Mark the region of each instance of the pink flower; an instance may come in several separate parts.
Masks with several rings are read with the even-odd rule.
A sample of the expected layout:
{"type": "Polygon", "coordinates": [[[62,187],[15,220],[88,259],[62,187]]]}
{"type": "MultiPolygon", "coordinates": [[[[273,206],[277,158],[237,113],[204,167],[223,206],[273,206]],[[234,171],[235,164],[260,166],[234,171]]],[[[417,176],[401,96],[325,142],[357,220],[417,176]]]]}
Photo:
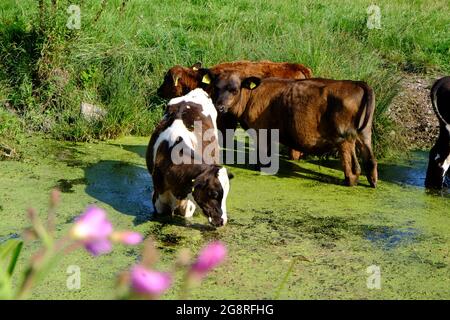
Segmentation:
{"type": "Polygon", "coordinates": [[[89,241],[85,242],[84,245],[87,251],[91,253],[93,256],[97,256],[103,254],[109,253],[112,249],[112,245],[110,241],[107,239],[100,239],[102,240],[89,241]]]}
{"type": "Polygon", "coordinates": [[[159,295],[161,294],[170,287],[172,280],[170,274],[151,270],[149,270],[144,267],[140,265],[135,265],[131,270],[130,279],[131,277],[131,284],[132,290],[136,293],[150,295],[159,295]]]}
{"type": "Polygon", "coordinates": [[[203,276],[221,263],[225,258],[227,254],[227,250],[224,244],[218,241],[216,241],[209,244],[201,250],[199,256],[192,266],[191,271],[200,275],[203,276]]]}
{"type": "Polygon", "coordinates": [[[94,206],[91,206],[80,216],[75,221],[75,223],[70,232],[71,237],[76,240],[81,242],[84,246],[86,250],[95,256],[108,253],[112,250],[112,245],[111,241],[119,242],[124,244],[133,245],[140,243],[144,238],[139,233],[128,231],[113,232],[113,227],[110,221],[108,220],[106,212],[102,209],[94,206]]]}
{"type": "Polygon", "coordinates": [[[71,235],[74,239],[79,240],[87,240],[87,241],[104,239],[110,236],[113,230],[112,224],[107,218],[106,213],[103,209],[93,206],[91,206],[80,216],[76,219],[71,231],[71,235]]]}
{"type": "Polygon", "coordinates": [[[112,245],[109,238],[113,231],[112,223],[107,218],[106,213],[103,209],[93,206],[87,209],[82,215],[77,218],[74,225],[71,230],[70,235],[76,240],[81,241],[88,252],[95,256],[108,253],[112,250],[112,245]]]}
{"type": "Polygon", "coordinates": [[[119,242],[128,245],[136,245],[142,242],[143,241],[143,237],[140,233],[129,231],[120,231],[116,232],[112,232],[114,233],[111,235],[111,239],[116,242],[119,242]]]}

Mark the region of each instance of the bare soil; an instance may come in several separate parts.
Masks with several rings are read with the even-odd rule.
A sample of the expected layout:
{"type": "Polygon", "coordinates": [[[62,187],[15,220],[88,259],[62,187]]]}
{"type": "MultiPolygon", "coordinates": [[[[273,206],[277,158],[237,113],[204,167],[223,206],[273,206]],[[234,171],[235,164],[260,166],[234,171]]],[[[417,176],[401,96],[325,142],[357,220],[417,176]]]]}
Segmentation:
{"type": "Polygon", "coordinates": [[[435,114],[432,108],[430,97],[430,89],[436,79],[440,78],[440,76],[427,76],[405,73],[400,82],[401,88],[398,95],[393,100],[389,108],[388,113],[390,117],[399,127],[407,144],[409,149],[428,149],[433,146],[439,132],[439,124],[435,114]]]}

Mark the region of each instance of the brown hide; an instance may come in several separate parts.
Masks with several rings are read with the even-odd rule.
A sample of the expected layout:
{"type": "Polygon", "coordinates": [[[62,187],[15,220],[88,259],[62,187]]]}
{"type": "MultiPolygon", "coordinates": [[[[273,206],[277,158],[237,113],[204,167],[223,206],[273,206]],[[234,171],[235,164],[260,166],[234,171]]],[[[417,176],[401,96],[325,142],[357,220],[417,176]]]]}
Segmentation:
{"type": "Polygon", "coordinates": [[[262,79],[252,78],[240,79],[238,75],[233,75],[219,85],[223,87],[222,92],[218,92],[216,107],[231,113],[246,127],[256,129],[278,129],[281,143],[291,148],[312,154],[323,154],[335,150],[339,151],[343,165],[347,185],[355,185],[360,173],[359,164],[356,157],[355,143],[361,152],[366,168],[367,177],[371,186],[375,187],[377,179],[376,161],[372,151],[371,142],[371,133],[373,114],[375,105],[373,90],[363,82],[322,79],[286,80],[274,78],[262,79]],[[257,85],[252,91],[249,86],[249,81],[257,85]]]}
{"type": "Polygon", "coordinates": [[[219,147],[217,139],[214,137],[210,137],[211,139],[207,140],[202,138],[206,137],[205,132],[214,128],[211,117],[203,115],[201,105],[190,102],[180,102],[179,104],[167,105],[165,115],[153,132],[148,145],[146,153],[146,163],[149,173],[152,174],[154,166],[153,161],[153,147],[161,133],[171,126],[176,119],[182,119],[185,125],[189,130],[193,130],[194,121],[201,121],[202,125],[202,130],[197,137],[197,141],[202,141],[202,150],[205,150],[206,147],[211,144],[216,144],[208,156],[214,164],[219,164],[219,147]]]}
{"type": "MultiPolygon", "coordinates": [[[[243,61],[227,62],[218,64],[208,69],[199,69],[199,65],[195,65],[191,67],[173,66],[166,74],[163,82],[157,92],[160,97],[168,99],[184,95],[190,91],[199,87],[204,89],[214,100],[213,83],[214,79],[225,72],[231,72],[238,73],[242,77],[248,77],[253,76],[261,78],[274,77],[286,79],[303,79],[312,77],[312,73],[311,69],[301,64],[281,62],[274,62],[266,60],[257,62],[242,60],[243,61]],[[211,79],[211,84],[206,84],[202,82],[203,78],[206,73],[211,79]]],[[[224,141],[226,144],[225,135],[225,129],[231,129],[235,130],[237,126],[237,119],[229,114],[222,114],[218,116],[217,123],[218,128],[224,135],[224,141]]],[[[302,152],[290,148],[289,153],[290,159],[297,160],[302,156],[302,152]]]]}

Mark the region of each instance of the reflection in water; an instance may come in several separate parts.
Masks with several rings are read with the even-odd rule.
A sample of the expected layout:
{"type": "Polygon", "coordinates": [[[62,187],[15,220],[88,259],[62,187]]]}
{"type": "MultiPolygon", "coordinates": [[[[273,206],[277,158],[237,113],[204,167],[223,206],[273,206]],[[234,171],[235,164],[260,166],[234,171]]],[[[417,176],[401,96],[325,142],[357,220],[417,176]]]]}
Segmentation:
{"type": "MultiPolygon", "coordinates": [[[[428,152],[420,151],[415,151],[410,153],[410,158],[403,160],[399,160],[394,163],[386,163],[386,161],[381,162],[378,164],[379,178],[380,180],[404,186],[411,186],[424,188],[425,179],[428,162],[428,152]]],[[[333,159],[321,159],[319,160],[307,160],[307,162],[337,170],[342,170],[339,160],[333,159]]],[[[445,189],[438,192],[428,192],[426,193],[437,195],[449,195],[450,193],[449,189],[445,189]]],[[[364,171],[360,178],[360,183],[364,181],[364,171]]]]}
{"type": "Polygon", "coordinates": [[[410,159],[398,164],[388,165],[386,164],[380,165],[379,174],[382,180],[384,180],[402,185],[407,185],[420,187],[424,187],[425,176],[427,167],[428,159],[428,152],[416,151],[411,153],[410,159]]]}
{"type": "Polygon", "coordinates": [[[384,226],[373,230],[367,230],[364,235],[366,239],[379,245],[385,250],[389,250],[394,249],[399,246],[409,244],[414,242],[418,240],[419,234],[419,230],[412,228],[400,229],[396,229],[389,227],[384,226]]]}

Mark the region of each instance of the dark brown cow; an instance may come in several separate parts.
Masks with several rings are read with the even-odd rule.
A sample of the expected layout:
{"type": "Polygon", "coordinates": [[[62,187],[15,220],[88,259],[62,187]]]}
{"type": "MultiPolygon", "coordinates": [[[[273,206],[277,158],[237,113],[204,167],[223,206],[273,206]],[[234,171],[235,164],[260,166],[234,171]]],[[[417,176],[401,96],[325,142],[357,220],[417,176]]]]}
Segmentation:
{"type": "MultiPolygon", "coordinates": [[[[280,63],[269,61],[263,61],[255,62],[243,60],[239,61],[222,63],[214,66],[209,69],[201,69],[201,64],[198,63],[189,68],[180,66],[173,66],[166,74],[164,80],[157,93],[160,97],[168,99],[183,95],[196,88],[203,88],[208,94],[213,95],[214,88],[211,84],[217,76],[224,72],[238,72],[241,77],[248,77],[253,76],[261,78],[274,77],[289,79],[303,79],[312,77],[311,69],[301,64],[291,63],[280,63]]],[[[237,121],[231,114],[225,113],[218,116],[218,129],[224,134],[226,129],[236,129],[237,121]]],[[[298,160],[302,155],[302,152],[291,149],[289,151],[290,159],[298,160]]]]}
{"type": "Polygon", "coordinates": [[[450,166],[450,77],[448,76],[440,79],[435,82],[431,89],[430,95],[433,108],[439,121],[440,127],[440,132],[438,138],[429,155],[429,160],[425,184],[426,188],[432,188],[439,189],[443,187],[446,174],[450,166]]]}
{"type": "MultiPolygon", "coordinates": [[[[364,82],[344,80],[343,81],[323,79],[289,80],[274,78],[261,79],[253,77],[247,78],[241,78],[239,74],[231,73],[222,75],[214,84],[216,88],[216,106],[220,112],[229,112],[236,116],[246,127],[256,129],[279,129],[280,143],[292,148],[312,154],[325,154],[336,148],[339,152],[344,169],[345,179],[346,184],[351,186],[356,185],[361,171],[356,154],[355,144],[360,151],[364,161],[367,179],[372,187],[376,187],[377,179],[377,163],[372,150],[371,141],[371,132],[375,101],[373,90],[364,82]]],[[[270,146],[270,142],[265,145],[270,146]]]]}

